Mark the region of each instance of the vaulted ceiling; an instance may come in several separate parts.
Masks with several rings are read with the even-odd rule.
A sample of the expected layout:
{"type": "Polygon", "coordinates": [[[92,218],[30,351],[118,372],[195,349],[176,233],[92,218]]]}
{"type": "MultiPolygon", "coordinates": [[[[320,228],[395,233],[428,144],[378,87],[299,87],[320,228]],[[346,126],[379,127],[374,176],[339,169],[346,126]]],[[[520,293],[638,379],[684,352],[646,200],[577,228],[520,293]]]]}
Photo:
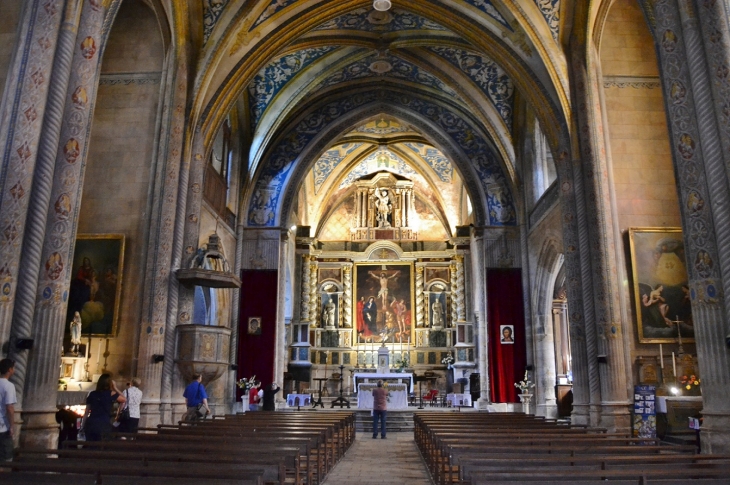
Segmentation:
{"type": "Polygon", "coordinates": [[[373,10],[371,1],[321,0],[203,0],[203,46],[193,114],[200,129],[210,140],[225,113],[241,96],[245,97],[252,141],[248,159],[250,176],[248,224],[261,226],[283,224],[294,204],[295,188],[310,174],[314,196],[326,185],[328,193],[347,179],[344,168],[357,173],[375,153],[387,153],[397,157],[414,156],[406,165],[428,174],[429,161],[412,151],[415,145],[424,153],[434,149],[460,176],[469,195],[476,201],[475,218],[478,223],[497,225],[516,224],[515,101],[518,96],[535,109],[547,135],[555,140],[559,131],[569,125],[566,69],[561,43],[561,0],[395,0],[387,13],[373,10]],[[358,135],[358,128],[379,118],[405,128],[403,133],[358,135]]]}

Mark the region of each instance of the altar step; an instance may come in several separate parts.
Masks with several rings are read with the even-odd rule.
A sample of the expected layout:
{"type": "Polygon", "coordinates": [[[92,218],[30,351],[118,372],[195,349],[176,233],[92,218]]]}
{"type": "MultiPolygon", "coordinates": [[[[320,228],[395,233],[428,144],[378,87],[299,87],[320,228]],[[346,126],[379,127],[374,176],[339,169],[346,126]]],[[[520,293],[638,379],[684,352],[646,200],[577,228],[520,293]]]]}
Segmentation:
{"type": "MultiPolygon", "coordinates": [[[[387,433],[398,432],[414,433],[413,411],[407,410],[405,411],[387,411],[386,430],[387,433]]],[[[367,410],[358,410],[356,413],[356,432],[372,432],[372,419],[371,412],[367,410]]]]}

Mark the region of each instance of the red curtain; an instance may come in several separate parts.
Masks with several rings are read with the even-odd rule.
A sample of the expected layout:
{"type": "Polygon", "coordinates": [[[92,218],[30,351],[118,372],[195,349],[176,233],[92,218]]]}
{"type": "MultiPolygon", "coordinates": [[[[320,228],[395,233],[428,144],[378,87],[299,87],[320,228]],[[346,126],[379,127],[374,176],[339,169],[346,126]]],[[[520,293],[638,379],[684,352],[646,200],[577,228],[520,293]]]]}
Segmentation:
{"type": "MultiPolygon", "coordinates": [[[[239,334],[238,349],[238,365],[237,378],[256,376],[258,381],[265,385],[273,382],[276,333],[276,318],[278,294],[278,272],[274,270],[243,270],[241,274],[239,334]],[[249,317],[261,317],[261,334],[248,334],[249,317]]],[[[238,394],[239,399],[241,393],[239,389],[238,394]]]]}
{"type": "Polygon", "coordinates": [[[496,403],[519,402],[518,393],[513,384],[523,379],[526,362],[526,344],[521,269],[487,269],[488,327],[489,343],[488,347],[490,388],[491,401],[496,403]],[[502,343],[502,334],[500,329],[501,325],[510,325],[514,327],[513,337],[514,343],[509,344],[502,343]]]}

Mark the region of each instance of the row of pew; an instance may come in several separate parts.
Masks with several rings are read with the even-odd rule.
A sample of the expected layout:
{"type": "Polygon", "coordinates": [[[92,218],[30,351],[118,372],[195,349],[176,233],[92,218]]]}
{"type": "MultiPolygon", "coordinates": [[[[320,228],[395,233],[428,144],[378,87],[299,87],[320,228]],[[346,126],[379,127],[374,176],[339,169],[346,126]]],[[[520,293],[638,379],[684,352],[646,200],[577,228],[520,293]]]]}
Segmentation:
{"type": "Polygon", "coordinates": [[[678,446],[662,445],[655,439],[638,439],[625,434],[610,433],[605,430],[559,423],[553,420],[516,413],[437,413],[420,412],[414,414],[415,440],[434,482],[439,485],[453,484],[474,485],[517,485],[521,484],[550,485],[730,485],[730,456],[710,455],[698,455],[696,446],[678,446]]]}
{"type": "Polygon", "coordinates": [[[355,436],[355,414],[347,412],[327,413],[301,412],[256,412],[194,422],[181,422],[177,425],[160,425],[156,428],[142,428],[138,434],[117,433],[109,440],[98,442],[66,441],[62,450],[18,450],[13,462],[0,464],[0,471],[11,471],[0,475],[0,483],[14,483],[26,485],[90,485],[94,484],[117,485],[127,484],[153,485],[318,485],[353,443],[355,436]]]}

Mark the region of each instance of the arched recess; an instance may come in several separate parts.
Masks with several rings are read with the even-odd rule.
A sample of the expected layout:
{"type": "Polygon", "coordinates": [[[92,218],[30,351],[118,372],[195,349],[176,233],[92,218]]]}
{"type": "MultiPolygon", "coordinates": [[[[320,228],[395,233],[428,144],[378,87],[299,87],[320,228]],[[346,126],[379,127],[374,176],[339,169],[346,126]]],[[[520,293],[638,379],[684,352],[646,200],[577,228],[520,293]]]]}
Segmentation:
{"type": "Polygon", "coordinates": [[[269,153],[267,162],[258,173],[254,191],[250,196],[248,225],[266,227],[283,224],[291,209],[296,192],[290,189],[299,183],[316,158],[339,137],[354,127],[357,122],[382,112],[391,113],[417,128],[458,167],[474,201],[482,201],[476,207],[477,220],[480,224],[513,225],[517,220],[512,194],[514,190],[512,182],[504,178],[501,161],[496,158],[491,144],[471,120],[469,115],[454,107],[402,91],[385,92],[381,90],[357,91],[339,91],[335,100],[319,104],[316,110],[300,116],[297,123],[287,127],[284,133],[297,133],[296,137],[290,135],[282,139],[269,153]],[[501,210],[509,211],[507,219],[502,218],[501,210]]]}
{"type": "Polygon", "coordinates": [[[543,243],[538,258],[535,277],[531,291],[532,297],[532,321],[537,323],[532,326],[535,361],[536,399],[536,414],[548,417],[556,417],[557,413],[555,387],[556,383],[556,353],[554,335],[552,306],[555,283],[564,259],[559,249],[558,243],[554,237],[548,237],[543,243]]]}
{"type": "MultiPolygon", "coordinates": [[[[112,4],[119,10],[111,11],[104,20],[104,37],[98,85],[89,135],[88,152],[83,179],[83,190],[78,209],[78,234],[125,234],[125,268],[134,268],[124,272],[121,293],[122,305],[107,296],[106,309],[112,304],[118,305],[118,338],[110,341],[111,360],[122,373],[134,373],[134,358],[124,349],[137,348],[140,329],[139,322],[144,299],[144,263],[135,266],[134,262],[145,262],[147,255],[146,233],[153,205],[151,195],[157,173],[160,116],[163,110],[167,52],[171,42],[170,33],[162,7],[157,1],[126,0],[112,4]],[[152,134],[145,143],[140,142],[142,132],[152,134]],[[145,52],[143,56],[131,58],[129,53],[134,51],[145,52]]],[[[109,272],[109,267],[96,267],[100,282],[104,271],[104,285],[114,278],[121,280],[122,276],[109,272]]],[[[93,321],[91,325],[99,325],[100,321],[93,321]]]]}

